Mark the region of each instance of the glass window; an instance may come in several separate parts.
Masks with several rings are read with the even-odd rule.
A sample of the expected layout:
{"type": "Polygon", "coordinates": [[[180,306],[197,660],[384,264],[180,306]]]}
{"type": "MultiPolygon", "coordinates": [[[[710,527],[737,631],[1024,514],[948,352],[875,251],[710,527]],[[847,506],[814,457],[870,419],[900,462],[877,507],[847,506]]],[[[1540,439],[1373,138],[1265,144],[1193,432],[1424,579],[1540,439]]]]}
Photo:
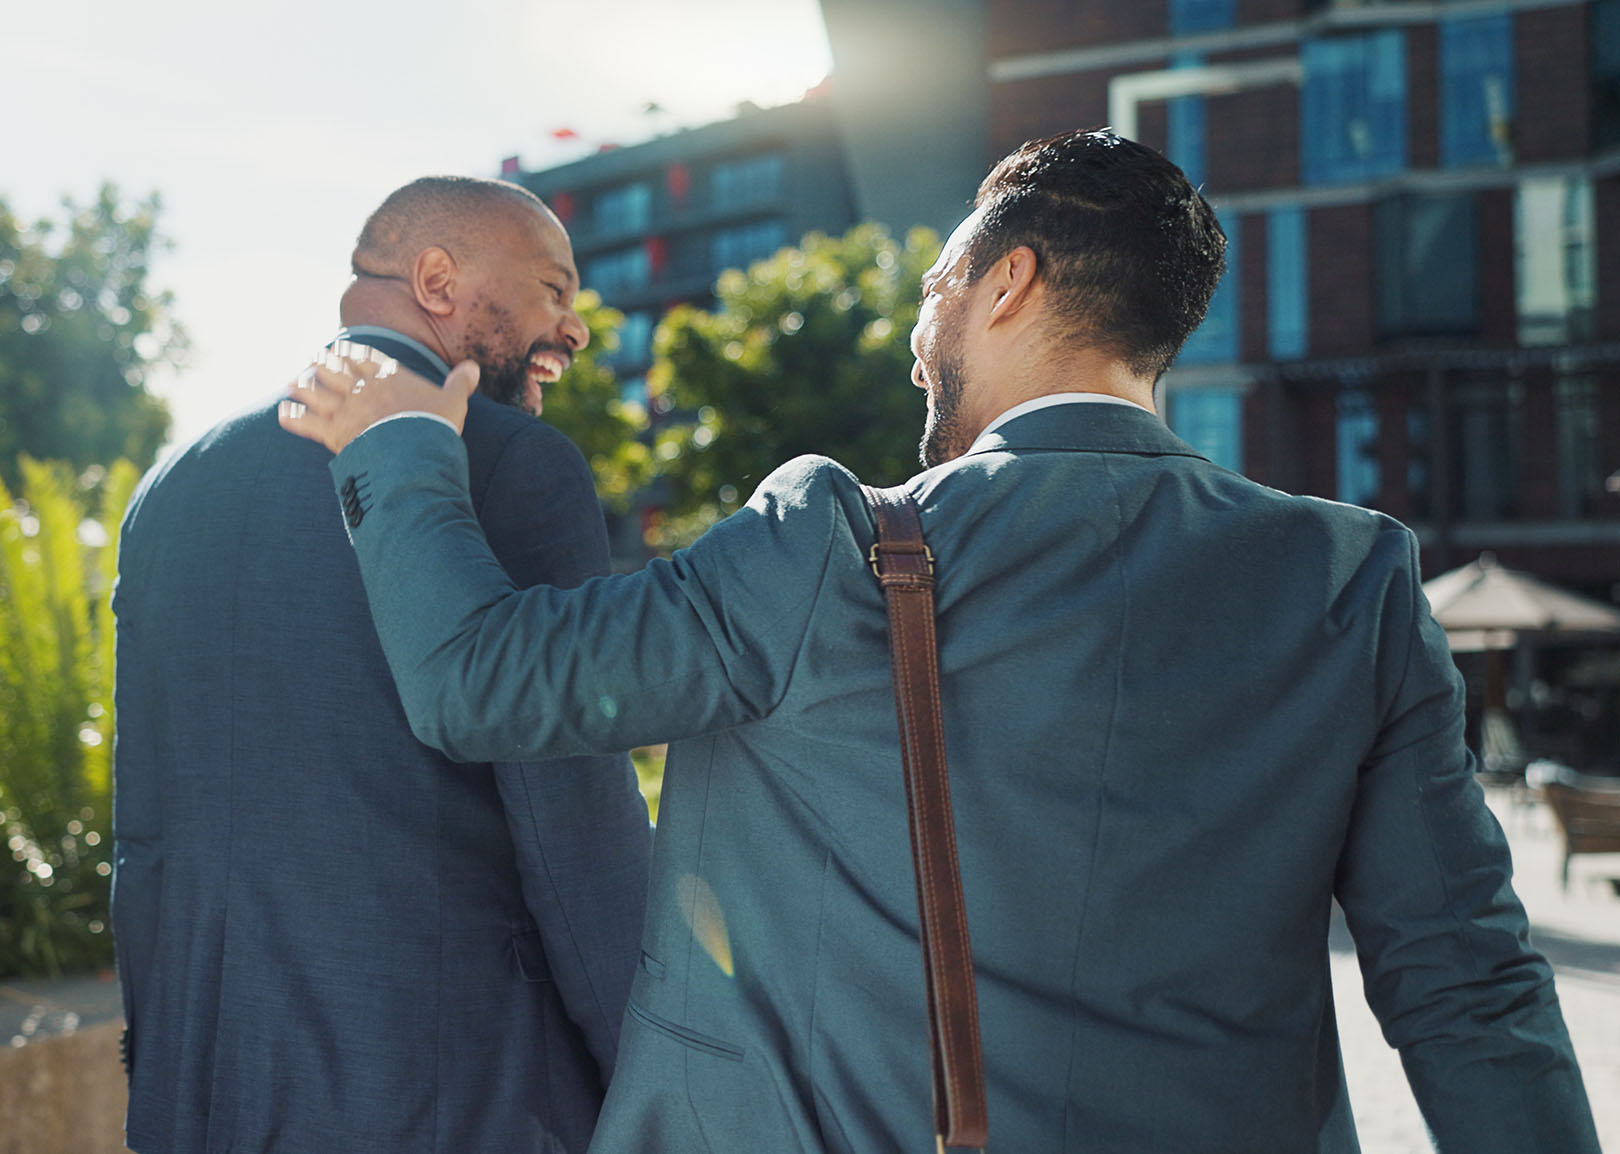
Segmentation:
{"type": "Polygon", "coordinates": [[[1590,339],[1593,334],[1593,315],[1596,297],[1593,188],[1589,180],[1549,177],[1526,179],[1519,184],[1515,202],[1516,286],[1519,342],[1524,345],[1558,344],[1590,339]]]}
{"type": "Polygon", "coordinates": [[[1305,184],[1366,180],[1402,171],[1406,163],[1406,71],[1404,37],[1398,29],[1362,35],[1303,41],[1301,56],[1305,74],[1301,103],[1301,163],[1305,184]]]}
{"type": "Polygon", "coordinates": [[[1515,518],[1519,511],[1519,458],[1517,433],[1521,390],[1516,382],[1501,381],[1463,386],[1453,395],[1451,410],[1453,475],[1452,492],[1453,516],[1466,521],[1497,521],[1515,518]]]}
{"type": "Polygon", "coordinates": [[[1379,418],[1371,395],[1363,389],[1347,388],[1338,393],[1336,403],[1337,499],[1344,503],[1373,507],[1378,500],[1382,483],[1379,449],[1379,418]]]}
{"type": "MultiPolygon", "coordinates": [[[[1167,103],[1167,154],[1169,159],[1182,169],[1188,180],[1195,187],[1201,186],[1205,179],[1205,144],[1206,138],[1204,97],[1198,96],[1184,96],[1170,99],[1167,103]]],[[[1173,68],[1193,68],[1201,66],[1203,60],[1197,53],[1177,54],[1172,63],[1173,68]]]]}
{"type": "Polygon", "coordinates": [[[735,227],[717,230],[711,239],[711,254],[712,266],[715,271],[731,268],[745,268],[754,261],[770,256],[788,243],[785,225],[780,221],[771,220],[735,227]]]}
{"type": "Polygon", "coordinates": [[[1238,217],[1221,221],[1227,237],[1226,269],[1212,299],[1204,321],[1189,338],[1177,359],[1177,363],[1188,364],[1231,363],[1239,358],[1239,305],[1240,261],[1238,217]]]}
{"type": "Polygon", "coordinates": [[[615,365],[640,366],[650,361],[651,340],[655,324],[653,314],[646,312],[633,312],[625,315],[623,323],[618,330],[619,344],[611,359],[615,365]]]}
{"type": "Polygon", "coordinates": [[[1173,432],[1214,463],[1235,471],[1242,471],[1242,425],[1243,393],[1237,389],[1195,388],[1170,389],[1167,397],[1168,423],[1173,432]]]}
{"type": "Polygon", "coordinates": [[[1472,333],[1478,326],[1476,259],[1477,212],[1474,198],[1467,194],[1398,196],[1377,204],[1375,219],[1379,326],[1384,337],[1472,333]]]}
{"type": "Polygon", "coordinates": [[[586,287],[595,289],[604,299],[609,300],[617,293],[644,287],[650,282],[651,264],[646,246],[638,245],[633,248],[603,255],[592,260],[586,266],[584,280],[586,287]]]}
{"type": "Polygon", "coordinates": [[[1170,30],[1172,34],[1186,34],[1231,28],[1235,21],[1235,0],[1170,0],[1170,30]]]}
{"type": "Polygon", "coordinates": [[[1278,360],[1297,359],[1306,356],[1308,345],[1308,254],[1305,211],[1297,205],[1273,209],[1267,217],[1267,275],[1268,351],[1271,357],[1278,360]]]}
{"type": "Polygon", "coordinates": [[[1620,0],[1599,0],[1590,6],[1590,29],[1588,39],[1590,45],[1594,135],[1596,146],[1603,147],[1620,143],[1620,0]]]}
{"type": "Polygon", "coordinates": [[[781,194],[785,164],[781,154],[769,153],[718,163],[710,172],[711,206],[718,209],[740,208],[775,201],[781,194]]]}
{"type": "Polygon", "coordinates": [[[639,408],[644,411],[648,408],[649,400],[649,393],[645,377],[635,377],[619,382],[619,398],[622,403],[639,408]]]}
{"type": "Polygon", "coordinates": [[[1591,377],[1559,378],[1554,387],[1557,452],[1559,515],[1566,518],[1581,518],[1591,515],[1604,491],[1604,481],[1599,442],[1598,385],[1591,377]]]}
{"type": "Polygon", "coordinates": [[[1430,422],[1428,407],[1420,402],[1412,405],[1407,412],[1407,460],[1406,475],[1407,489],[1414,518],[1425,519],[1432,515],[1434,503],[1431,485],[1430,452],[1430,422]]]}
{"type": "Polygon", "coordinates": [[[650,186],[643,182],[601,191],[595,198],[592,225],[597,232],[607,234],[644,231],[649,227],[651,218],[652,195],[650,186]]]}
{"type": "Polygon", "coordinates": [[[1510,134],[1514,108],[1512,15],[1502,13],[1479,17],[1447,20],[1440,23],[1439,51],[1441,78],[1441,159],[1446,168],[1479,165],[1509,165],[1512,161],[1510,134]]]}

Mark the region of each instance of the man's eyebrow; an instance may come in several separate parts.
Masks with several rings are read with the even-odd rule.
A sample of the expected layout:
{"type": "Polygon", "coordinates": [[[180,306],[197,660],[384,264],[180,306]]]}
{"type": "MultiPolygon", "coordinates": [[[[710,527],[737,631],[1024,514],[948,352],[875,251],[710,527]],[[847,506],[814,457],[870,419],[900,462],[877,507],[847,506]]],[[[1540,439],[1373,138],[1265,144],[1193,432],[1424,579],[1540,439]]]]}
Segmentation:
{"type": "Polygon", "coordinates": [[[567,288],[571,290],[577,291],[580,282],[577,273],[555,261],[547,260],[548,271],[543,275],[547,276],[556,275],[563,279],[567,288]]]}

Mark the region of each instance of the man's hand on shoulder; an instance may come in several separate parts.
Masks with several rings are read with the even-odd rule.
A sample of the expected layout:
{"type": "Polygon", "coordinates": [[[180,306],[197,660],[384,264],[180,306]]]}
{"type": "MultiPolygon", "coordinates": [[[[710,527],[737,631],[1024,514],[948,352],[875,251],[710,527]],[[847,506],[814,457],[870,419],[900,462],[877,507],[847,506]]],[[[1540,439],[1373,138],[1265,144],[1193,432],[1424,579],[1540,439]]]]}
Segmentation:
{"type": "Polygon", "coordinates": [[[475,362],[465,361],[453,368],[442,388],[365,345],[339,341],[317,362],[308,367],[288,388],[288,399],[279,403],[278,420],[284,429],[322,444],[336,454],[369,428],[390,417],[406,413],[422,413],[442,418],[459,432],[463,428],[469,399],[476,388],[480,372],[475,362]]]}

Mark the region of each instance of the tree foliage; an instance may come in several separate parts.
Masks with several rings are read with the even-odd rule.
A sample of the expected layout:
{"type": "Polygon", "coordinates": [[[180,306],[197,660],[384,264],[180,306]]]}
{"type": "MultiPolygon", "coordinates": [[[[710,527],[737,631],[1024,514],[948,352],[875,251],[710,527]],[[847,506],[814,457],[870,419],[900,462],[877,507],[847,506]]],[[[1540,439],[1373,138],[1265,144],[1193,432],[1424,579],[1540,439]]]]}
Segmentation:
{"type": "Polygon", "coordinates": [[[64,222],[45,220],[24,228],[0,200],[0,479],[14,487],[21,481],[18,464],[21,454],[72,462],[78,469],[127,457],[142,469],[151,463],[168,433],[170,418],[165,404],[145,391],[149,373],[158,364],[175,362],[184,349],[184,334],[168,319],[169,296],[148,290],[148,260],[162,243],[155,229],[160,207],[158,197],[125,207],[115,186],[105,185],[87,207],[64,200],[64,222]]]}
{"type": "Polygon", "coordinates": [[[18,500],[0,483],[0,828],[9,857],[0,859],[0,976],[54,974],[108,965],[113,954],[108,919],[112,849],[111,806],[114,635],[109,596],[115,573],[117,528],[140,473],[128,460],[79,475],[62,462],[41,463],[25,457],[18,462],[24,483],[18,500]]]}
{"type": "Polygon", "coordinates": [[[668,479],[668,509],[677,542],[737,507],[777,464],[813,452],[835,458],[870,483],[894,484],[915,472],[925,406],[923,395],[911,385],[909,336],[917,315],[920,277],[940,251],[936,234],[915,229],[900,244],[876,224],[862,224],[840,237],[809,233],[799,247],[784,250],[744,272],[733,270],[721,275],[713,312],[680,306],[665,318],[655,337],[656,360],[648,387],[683,417],[660,432],[656,447],[658,473],[668,479]]]}
{"type": "Polygon", "coordinates": [[[624,403],[610,362],[619,346],[617,332],[624,319],[621,312],[603,305],[594,290],[581,293],[574,306],[590,331],[590,341],[560,380],[546,387],[543,416],[580,448],[591,467],[599,497],[621,509],[651,475],[651,449],[639,438],[647,426],[647,414],[637,405],[624,403]]]}

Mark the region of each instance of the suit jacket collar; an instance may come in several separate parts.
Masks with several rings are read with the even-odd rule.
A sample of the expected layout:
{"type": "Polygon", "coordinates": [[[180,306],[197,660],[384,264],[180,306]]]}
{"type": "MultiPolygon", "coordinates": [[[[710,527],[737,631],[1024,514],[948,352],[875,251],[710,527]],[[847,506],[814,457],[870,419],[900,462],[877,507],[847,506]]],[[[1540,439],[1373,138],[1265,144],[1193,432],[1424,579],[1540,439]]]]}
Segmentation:
{"type": "Polygon", "coordinates": [[[355,325],[340,330],[335,340],[350,340],[375,348],[398,361],[401,365],[437,384],[443,384],[448,371],[442,361],[414,339],[381,326],[355,325]]]}
{"type": "Polygon", "coordinates": [[[975,440],[967,455],[983,453],[1028,450],[1058,450],[1203,457],[1194,449],[1171,432],[1157,416],[1134,406],[1106,404],[1061,404],[1026,413],[975,440]]]}

